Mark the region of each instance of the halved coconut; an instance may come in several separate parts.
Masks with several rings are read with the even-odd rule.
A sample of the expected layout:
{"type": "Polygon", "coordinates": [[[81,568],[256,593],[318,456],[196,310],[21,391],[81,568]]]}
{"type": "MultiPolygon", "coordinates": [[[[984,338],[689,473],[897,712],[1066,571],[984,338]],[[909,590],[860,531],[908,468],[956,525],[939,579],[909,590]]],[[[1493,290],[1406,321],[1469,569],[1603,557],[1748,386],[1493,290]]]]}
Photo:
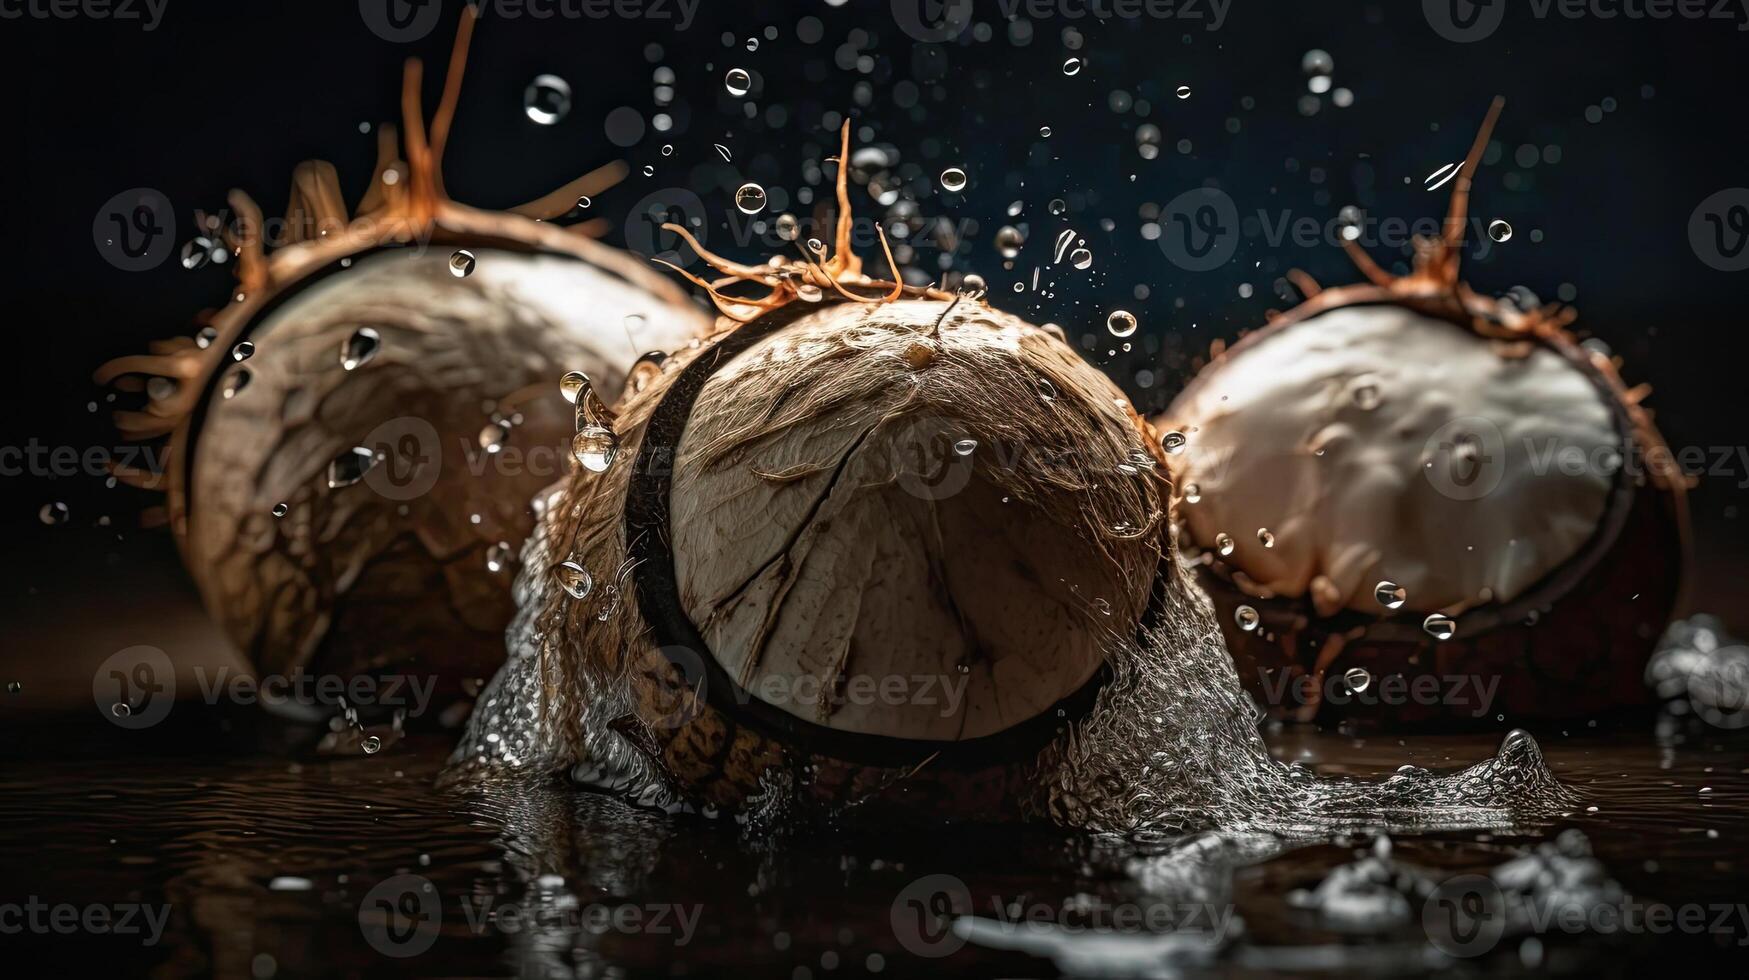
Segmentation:
{"type": "Polygon", "coordinates": [[[1394,720],[1564,717],[1643,702],[1640,673],[1674,603],[1684,551],[1683,490],[1662,440],[1607,355],[1579,344],[1567,329],[1572,311],[1518,306],[1478,295],[1456,279],[1462,212],[1487,127],[1459,176],[1447,238],[1425,244],[1413,275],[1392,279],[1351,248],[1374,283],[1322,291],[1213,358],[1155,425],[1168,433],[1184,544],[1203,553],[1203,582],[1216,600],[1243,681],[1279,715],[1309,719],[1321,708],[1394,720]]]}

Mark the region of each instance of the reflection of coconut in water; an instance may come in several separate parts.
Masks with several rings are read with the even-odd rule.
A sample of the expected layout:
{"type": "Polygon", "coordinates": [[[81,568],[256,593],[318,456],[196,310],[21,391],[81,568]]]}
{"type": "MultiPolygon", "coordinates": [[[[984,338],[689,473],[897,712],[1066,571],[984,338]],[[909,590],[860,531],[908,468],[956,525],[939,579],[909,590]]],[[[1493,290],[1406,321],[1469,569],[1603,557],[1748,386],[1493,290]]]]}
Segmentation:
{"type": "Polygon", "coordinates": [[[1216,356],[1156,424],[1185,438],[1172,461],[1185,543],[1203,551],[1202,580],[1217,604],[1242,680],[1280,714],[1309,719],[1321,705],[1341,700],[1343,713],[1400,720],[1567,716],[1643,702],[1639,673],[1673,606],[1685,546],[1683,487],[1637,390],[1625,388],[1611,359],[1577,342],[1567,330],[1572,310],[1518,307],[1476,294],[1456,278],[1470,181],[1499,109],[1497,102],[1459,174],[1444,237],[1422,244],[1414,273],[1393,279],[1350,243],[1349,250],[1372,283],[1322,291],[1302,277],[1310,299],[1216,356]]]}
{"type": "Polygon", "coordinates": [[[99,370],[98,380],[135,388],[146,375],[151,399],[143,411],[118,414],[120,428],[134,438],[169,437],[163,473],[118,473],[130,482],[167,491],[167,519],[209,609],[261,673],[434,675],[445,694],[500,662],[515,558],[534,520],[528,501],[568,471],[572,415],[555,382],[568,369],[582,368],[616,391],[642,350],[680,346],[709,325],[681,293],[633,257],[593,242],[588,225],[562,227],[542,221],[619,179],[624,165],[605,168],[521,209],[488,213],[456,203],[445,195],[439,165],[454,111],[472,16],[464,16],[450,77],[428,137],[418,106],[420,65],[409,62],[405,92],[405,159],[398,159],[394,127],[382,127],[374,179],[355,215],[347,216],[333,166],[316,161],[297,168],[285,243],[267,255],[260,212],[240,191],[230,197],[239,220],[227,233],[238,280],[234,301],[214,316],[200,337],[156,344],[152,355],[116,359],[99,370]]]}

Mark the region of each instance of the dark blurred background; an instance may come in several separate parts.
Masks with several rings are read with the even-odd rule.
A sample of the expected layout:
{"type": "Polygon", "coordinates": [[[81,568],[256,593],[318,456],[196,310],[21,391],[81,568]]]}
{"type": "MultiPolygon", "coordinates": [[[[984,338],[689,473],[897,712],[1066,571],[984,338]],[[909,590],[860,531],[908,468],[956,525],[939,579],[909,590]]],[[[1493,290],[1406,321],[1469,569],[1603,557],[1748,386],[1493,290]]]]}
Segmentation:
{"type": "MultiPolygon", "coordinates": [[[[642,209],[681,188],[697,194],[710,245],[742,260],[766,254],[772,237],[732,208],[733,189],[752,180],[768,190],[767,223],[784,209],[809,219],[828,197],[837,123],[848,113],[859,145],[880,148],[857,167],[884,198],[856,189],[858,215],[905,227],[913,276],[983,275],[995,303],[1039,321],[1055,321],[1145,407],[1162,407],[1184,382],[1192,357],[1298,300],[1281,279],[1294,266],[1331,285],[1358,278],[1329,233],[1280,239],[1280,222],[1312,219],[1321,230],[1348,205],[1372,220],[1436,218],[1451,187],[1426,191],[1424,178],[1463,155],[1492,96],[1508,102],[1474,195],[1472,218],[1511,224],[1511,241],[1472,240],[1463,271],[1485,293],[1520,288],[1579,307],[1581,329],[1624,357],[1628,383],[1650,382],[1658,421],[1673,447],[1700,447],[1691,603],[1749,628],[1741,595],[1749,478],[1741,333],[1749,260],[1749,184],[1742,94],[1749,89],[1749,7],[1697,6],[1705,18],[1630,19],[1611,1],[1584,10],[1527,3],[1145,0],[962,3],[522,0],[489,4],[476,38],[445,171],[451,195],[484,208],[517,205],[615,158],[630,163],[631,177],[570,218],[607,218],[609,242],[651,247],[642,209]],[[1218,187],[1233,201],[1244,232],[1226,262],[1199,272],[1171,259],[1158,225],[1161,206],[1194,187],[1218,187]],[[570,109],[550,126],[530,118],[524,91],[542,73],[569,83],[570,109]],[[1052,263],[1053,244],[1072,228],[1094,257],[1088,270],[1052,263]],[[1130,309],[1142,323],[1127,353],[1103,329],[1108,311],[1130,309]],[[1010,270],[993,243],[1005,223],[1029,236],[1010,270]],[[723,80],[736,67],[750,73],[751,93],[731,96],[723,80]],[[963,193],[947,193],[938,176],[952,166],[969,175],[963,193]]],[[[194,234],[195,209],[222,210],[227,188],[246,188],[271,216],[285,209],[293,165],[317,157],[337,165],[351,205],[370,176],[378,122],[397,121],[403,59],[426,58],[425,105],[434,106],[461,3],[157,1],[63,6],[0,3],[13,173],[4,271],[15,352],[0,447],[115,446],[92,367],[161,337],[192,332],[191,316],[227,297],[230,267],[183,268],[177,252],[194,234]],[[175,222],[163,260],[140,272],[108,261],[93,226],[114,195],[137,187],[160,191],[175,222]]],[[[189,609],[168,534],[135,529],[150,496],[85,475],[20,474],[7,469],[0,602],[16,656],[66,655],[69,622],[94,631],[161,601],[189,609]]],[[[1363,237],[1382,264],[1402,263],[1407,243],[1363,237]]],[[[142,636],[92,638],[99,657],[142,636]]]]}

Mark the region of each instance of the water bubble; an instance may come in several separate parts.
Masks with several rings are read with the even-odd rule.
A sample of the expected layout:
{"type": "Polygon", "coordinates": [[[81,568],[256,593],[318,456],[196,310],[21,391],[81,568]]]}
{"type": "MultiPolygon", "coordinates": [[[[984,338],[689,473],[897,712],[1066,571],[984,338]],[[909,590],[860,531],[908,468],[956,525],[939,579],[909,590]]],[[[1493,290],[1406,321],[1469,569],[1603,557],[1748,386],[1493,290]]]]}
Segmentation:
{"type": "Polygon", "coordinates": [[[971,438],[966,438],[956,441],[953,445],[954,452],[961,457],[966,457],[971,455],[976,449],[978,444],[976,440],[971,438]]]}
{"type": "Polygon", "coordinates": [[[1076,248],[1069,255],[1070,261],[1074,268],[1084,270],[1092,265],[1093,257],[1089,249],[1083,248],[1076,248]]]}
{"type": "Polygon", "coordinates": [[[65,503],[57,501],[45,504],[39,509],[39,518],[43,524],[53,526],[65,523],[69,517],[69,509],[65,503]]]}
{"type": "Polygon", "coordinates": [[[245,340],[240,342],[233,347],[231,351],[231,356],[234,361],[241,362],[252,356],[255,350],[255,346],[253,342],[245,340]]]}
{"type": "Polygon", "coordinates": [[[1162,449],[1169,455],[1180,455],[1188,444],[1188,437],[1184,432],[1177,430],[1172,430],[1163,434],[1161,438],[1162,449]]]}
{"type": "Polygon", "coordinates": [[[586,470],[597,473],[604,472],[612,463],[618,448],[617,438],[611,429],[596,425],[589,425],[579,430],[573,438],[572,451],[575,458],[586,470]]]}
{"type": "Polygon", "coordinates": [[[327,484],[330,489],[337,489],[356,484],[376,465],[377,459],[371,450],[361,447],[353,447],[341,453],[330,462],[327,471],[327,484]]]}
{"type": "Polygon", "coordinates": [[[1175,91],[1176,97],[1181,100],[1188,99],[1192,91],[1188,85],[1180,85],[1175,91]]]}
{"type": "Polygon", "coordinates": [[[1130,336],[1136,331],[1138,324],[1134,315],[1126,310],[1118,309],[1108,314],[1107,325],[1109,331],[1113,336],[1121,338],[1130,336]]]}
{"type": "Polygon", "coordinates": [[[663,157],[668,157],[672,155],[674,149],[672,144],[665,144],[660,148],[660,152],[663,157]]]}
{"type": "Polygon", "coordinates": [[[1424,619],[1423,630],[1438,640],[1448,640],[1455,635],[1456,623],[1452,618],[1441,613],[1433,613],[1424,619]]]}
{"type": "Polygon", "coordinates": [[[1063,62],[1062,69],[1063,74],[1067,76],[1073,76],[1079,73],[1083,65],[1082,59],[1075,57],[1070,57],[1063,62]]]}
{"type": "Polygon", "coordinates": [[[497,542],[488,548],[485,557],[487,570],[492,573],[497,573],[504,570],[509,564],[512,556],[511,546],[506,542],[497,542]]]}
{"type": "Polygon", "coordinates": [[[283,501],[274,505],[271,511],[272,515],[276,518],[282,518],[289,513],[289,505],[283,501]]]}
{"type": "Polygon", "coordinates": [[[1365,668],[1356,666],[1344,672],[1343,679],[1345,684],[1351,692],[1358,693],[1364,692],[1371,684],[1372,676],[1365,668]]]}
{"type": "Polygon", "coordinates": [[[817,238],[811,238],[807,241],[806,246],[810,252],[817,256],[824,257],[826,250],[824,242],[817,238]]]}
{"type": "Polygon", "coordinates": [[[963,169],[956,167],[949,167],[942,172],[940,176],[941,187],[950,192],[958,192],[963,190],[967,183],[967,176],[963,169]]]}
{"type": "Polygon", "coordinates": [[[778,235],[783,241],[790,242],[795,241],[799,233],[799,224],[797,218],[792,214],[786,213],[781,215],[776,219],[775,228],[778,235]]]}
{"type": "Polygon", "coordinates": [[[1227,532],[1218,532],[1215,540],[1217,553],[1224,557],[1233,554],[1236,546],[1234,539],[1227,532]]]}
{"type": "Polygon", "coordinates": [[[452,275],[458,278],[465,278],[473,272],[476,264],[476,258],[471,251],[464,249],[459,249],[452,254],[448,263],[448,268],[452,275]]]}
{"type": "Polygon", "coordinates": [[[566,593],[576,599],[586,598],[593,586],[593,578],[587,569],[574,560],[565,560],[554,566],[554,576],[566,593]]]}
{"type": "Polygon", "coordinates": [[[1193,482],[1185,484],[1183,491],[1183,499],[1188,503],[1198,503],[1202,498],[1202,492],[1199,484],[1193,482]]]}
{"type": "Polygon", "coordinates": [[[1024,244],[1024,236],[1016,227],[1009,225],[1005,225],[998,230],[995,237],[995,245],[1000,255],[1006,259],[1016,258],[1024,244]]]}
{"type": "Polygon", "coordinates": [[[1387,580],[1381,580],[1375,587],[1375,599],[1382,605],[1389,609],[1395,610],[1403,606],[1407,597],[1406,589],[1397,583],[1387,580]]]}
{"type": "Polygon", "coordinates": [[[960,293],[970,299],[980,299],[987,294],[987,284],[983,277],[976,274],[968,274],[963,277],[960,293]]]}
{"type": "Polygon", "coordinates": [[[750,215],[760,213],[767,205],[767,195],[765,189],[757,183],[749,182],[744,184],[736,191],[734,200],[737,207],[742,213],[750,215]]]}
{"type": "Polygon", "coordinates": [[[576,404],[583,392],[590,388],[591,383],[587,375],[580,371],[569,371],[562,376],[559,383],[561,393],[568,403],[576,404]]]}
{"type": "Polygon", "coordinates": [[[542,74],[536,76],[524,90],[524,110],[529,119],[540,125],[554,125],[570,112],[572,96],[571,86],[563,79],[553,74],[542,74]]]}
{"type": "Polygon", "coordinates": [[[1269,549],[1274,547],[1276,540],[1275,535],[1266,527],[1261,527],[1257,529],[1257,538],[1262,547],[1269,549]]]}
{"type": "Polygon", "coordinates": [[[1507,221],[1500,219],[1495,219],[1488,225],[1488,233],[1490,238],[1497,243],[1503,243],[1509,241],[1514,233],[1512,227],[1507,221]]]}
{"type": "Polygon", "coordinates": [[[752,86],[752,81],[748,72],[740,68],[732,68],[725,74],[725,88],[730,95],[738,98],[747,95],[752,86]]]}
{"type": "Polygon", "coordinates": [[[1235,610],[1234,616],[1236,624],[1244,631],[1251,632],[1257,629],[1260,621],[1260,615],[1254,608],[1248,605],[1239,605],[1235,610]]]}
{"type": "Polygon", "coordinates": [[[378,736],[372,735],[364,738],[360,743],[362,751],[366,754],[375,754],[381,749],[382,745],[381,739],[378,736]]]}
{"type": "Polygon", "coordinates": [[[340,355],[340,362],[343,370],[351,371],[371,361],[380,350],[381,340],[379,332],[372,327],[361,327],[354,332],[343,345],[340,355]]]}
{"type": "Polygon", "coordinates": [[[252,374],[247,368],[239,367],[226,374],[221,386],[221,395],[223,399],[228,400],[233,398],[245,388],[252,379],[252,374]]]}
{"type": "Polygon", "coordinates": [[[750,36],[746,39],[745,46],[747,51],[752,52],[756,51],[759,46],[759,38],[750,36]]]}
{"type": "Polygon", "coordinates": [[[130,716],[132,712],[131,706],[125,702],[117,702],[112,704],[111,709],[112,716],[119,718],[126,718],[130,716]]]}
{"type": "Polygon", "coordinates": [[[1050,126],[1041,126],[1038,131],[1040,138],[1049,138],[1052,134],[1052,130],[1050,126]]]}
{"type": "Polygon", "coordinates": [[[1066,212],[1067,206],[1064,200],[1057,198],[1051,200],[1047,205],[1049,213],[1055,216],[1059,216],[1066,212]]]}

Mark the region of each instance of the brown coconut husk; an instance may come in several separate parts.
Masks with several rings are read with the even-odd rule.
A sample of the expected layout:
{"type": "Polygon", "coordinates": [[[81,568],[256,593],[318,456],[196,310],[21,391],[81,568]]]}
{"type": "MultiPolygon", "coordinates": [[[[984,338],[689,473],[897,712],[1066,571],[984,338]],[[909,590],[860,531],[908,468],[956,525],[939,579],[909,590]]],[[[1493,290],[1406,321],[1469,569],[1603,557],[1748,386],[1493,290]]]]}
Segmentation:
{"type": "MultiPolygon", "coordinates": [[[[1308,298],[1228,347],[1218,342],[1181,399],[1211,378],[1224,361],[1277,334],[1335,309],[1362,305],[1395,305],[1458,326],[1484,341],[1541,347],[1553,351],[1593,381],[1615,414],[1625,453],[1648,461],[1645,472],[1622,466],[1595,534],[1575,555],[1524,593],[1509,601],[1482,604],[1458,613],[1454,638],[1438,642],[1421,627],[1425,613],[1318,613],[1308,597],[1261,595],[1239,568],[1208,549],[1200,558],[1198,579],[1213,600],[1241,679],[1275,717],[1348,719],[1377,723],[1495,724],[1497,715],[1510,719],[1571,718],[1648,703],[1643,668],[1676,603],[1688,551],[1686,484],[1644,404],[1649,386],[1630,387],[1622,380],[1620,359],[1586,349],[1570,329],[1578,313],[1557,303],[1528,310],[1476,292],[1458,277],[1473,176],[1504,103],[1496,98],[1456,178],[1442,236],[1418,242],[1414,270],[1400,278],[1384,271],[1353,241],[1344,246],[1367,282],[1325,289],[1297,269],[1290,277],[1308,298]],[[1375,686],[1388,677],[1409,685],[1458,676],[1499,679],[1492,709],[1480,718],[1473,696],[1458,704],[1405,698],[1398,705],[1374,697],[1332,706],[1320,699],[1327,679],[1354,667],[1365,668],[1375,686]],[[1270,687],[1291,691],[1304,684],[1305,695],[1295,704],[1270,704],[1270,687]],[[1244,604],[1262,616],[1257,630],[1244,630],[1234,614],[1244,604]]],[[[1162,431],[1178,427],[1170,410],[1153,422],[1162,431]]]]}
{"type": "MultiPolygon", "coordinates": [[[[501,212],[477,209],[455,201],[445,192],[441,164],[455,112],[476,13],[463,11],[440,103],[427,130],[421,105],[422,63],[407,60],[402,91],[404,134],[388,123],[378,127],[378,158],[368,190],[350,215],[333,165],[309,160],[295,169],[284,244],[267,251],[260,208],[240,189],[228,194],[237,221],[224,230],[236,280],[231,303],[202,317],[204,346],[186,337],[154,344],[150,354],[115,358],[97,369],[96,381],[138,391],[150,377],[171,379],[176,390],[114,420],[126,438],[163,441],[161,470],[116,469],[119,481],[166,493],[165,505],[146,512],[147,524],[167,524],[212,613],[261,673],[354,675],[390,671],[435,677],[444,696],[485,676],[503,659],[502,631],[512,614],[509,570],[489,571],[486,554],[497,547],[513,558],[536,519],[526,504],[556,473],[464,467],[456,449],[481,431],[483,402],[521,420],[509,437],[520,447],[565,447],[571,416],[554,382],[565,370],[588,365],[602,384],[617,387],[632,357],[618,328],[592,348],[510,290],[488,292],[484,274],[458,280],[441,272],[443,259],[458,247],[567,271],[576,309],[589,308],[596,290],[645,297],[626,307],[650,318],[673,344],[708,331],[708,322],[680,290],[634,257],[592,240],[607,223],[551,224],[582,196],[598,194],[624,178],[624,162],[609,163],[533,202],[501,212]],[[397,416],[419,419],[452,458],[426,492],[410,498],[322,487],[322,471],[334,454],[397,416]],[[266,367],[276,354],[299,362],[274,395],[287,400],[216,430],[212,415],[238,342],[262,339],[274,336],[245,368],[266,367]],[[356,323],[396,330],[402,350],[354,373],[341,368],[337,350],[356,323]],[[312,316],[309,300],[371,275],[381,285],[312,316]],[[276,519],[257,494],[272,483],[287,484],[288,514],[276,519]],[[403,262],[407,271],[382,271],[386,262],[403,262]]],[[[259,379],[237,401],[265,396],[259,379]]],[[[394,458],[379,466],[418,467],[418,460],[394,458]]]]}

